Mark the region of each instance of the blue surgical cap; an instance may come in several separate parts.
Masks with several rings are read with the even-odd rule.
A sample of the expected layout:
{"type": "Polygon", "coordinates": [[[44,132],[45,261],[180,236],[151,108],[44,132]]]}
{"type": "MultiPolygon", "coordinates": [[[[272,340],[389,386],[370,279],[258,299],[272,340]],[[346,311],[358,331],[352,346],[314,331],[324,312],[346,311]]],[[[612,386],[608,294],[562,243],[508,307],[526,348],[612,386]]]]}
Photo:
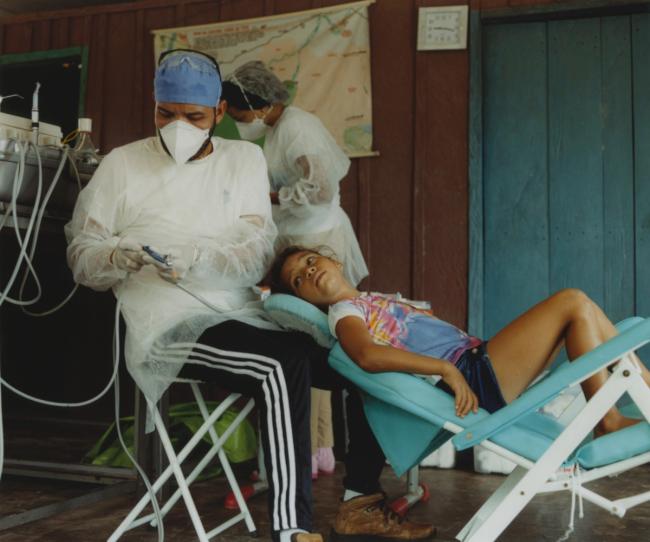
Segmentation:
{"type": "Polygon", "coordinates": [[[221,78],[216,65],[211,59],[200,53],[189,51],[176,51],[163,57],[156,71],[154,81],[155,101],[160,102],[194,104],[210,107],[215,107],[219,101],[222,88],[221,78]]]}

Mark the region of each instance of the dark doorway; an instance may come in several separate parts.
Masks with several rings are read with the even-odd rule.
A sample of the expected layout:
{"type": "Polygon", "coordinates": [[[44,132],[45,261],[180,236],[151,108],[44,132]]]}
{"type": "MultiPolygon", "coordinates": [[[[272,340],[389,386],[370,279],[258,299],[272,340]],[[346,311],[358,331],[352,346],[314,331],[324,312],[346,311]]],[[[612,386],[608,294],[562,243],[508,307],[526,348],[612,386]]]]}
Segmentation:
{"type": "Polygon", "coordinates": [[[8,55],[0,56],[0,95],[20,94],[24,99],[13,98],[2,102],[2,112],[31,119],[32,96],[37,82],[40,82],[39,101],[40,121],[60,126],[64,135],[77,128],[77,117],[83,116],[83,107],[86,77],[86,48],[73,48],[16,55],[8,55]]]}

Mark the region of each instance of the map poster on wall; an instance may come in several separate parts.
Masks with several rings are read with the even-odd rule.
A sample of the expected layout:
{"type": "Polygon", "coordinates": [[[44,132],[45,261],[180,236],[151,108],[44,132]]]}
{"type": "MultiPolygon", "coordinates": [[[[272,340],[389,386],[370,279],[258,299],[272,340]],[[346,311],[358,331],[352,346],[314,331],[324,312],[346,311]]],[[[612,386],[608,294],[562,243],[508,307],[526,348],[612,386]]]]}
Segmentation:
{"type": "Polygon", "coordinates": [[[251,60],[262,60],[287,86],[292,97],[292,104],[318,116],[347,154],[352,157],[374,155],[372,148],[372,114],[368,6],[375,0],[370,0],[326,8],[260,18],[154,31],[154,49],[157,59],[161,52],[175,48],[189,48],[199,50],[216,57],[225,78],[239,66],[251,60]]]}

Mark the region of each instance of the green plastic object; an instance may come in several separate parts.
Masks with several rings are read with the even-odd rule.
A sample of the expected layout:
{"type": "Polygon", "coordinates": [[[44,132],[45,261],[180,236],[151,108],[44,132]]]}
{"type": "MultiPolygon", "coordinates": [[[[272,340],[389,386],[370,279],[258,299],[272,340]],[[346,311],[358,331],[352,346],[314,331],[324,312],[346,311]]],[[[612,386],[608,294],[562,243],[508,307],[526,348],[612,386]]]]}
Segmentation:
{"type": "MultiPolygon", "coordinates": [[[[134,467],[121,445],[113,422],[83,459],[84,463],[101,466],[130,468],[134,467]]],[[[195,402],[172,405],[169,410],[169,433],[171,441],[176,449],[180,449],[202,425],[203,418],[195,402]]],[[[240,463],[256,457],[258,448],[256,432],[249,420],[245,419],[227,440],[224,445],[224,450],[231,463],[240,463]]],[[[134,455],[134,419],[131,415],[120,419],[122,434],[130,453],[134,455]]],[[[217,434],[221,435],[230,425],[238,414],[238,410],[231,408],[226,410],[214,425],[217,434]]],[[[208,433],[203,438],[204,444],[198,446],[193,453],[201,457],[211,445],[211,439],[208,433]]],[[[202,478],[218,475],[222,469],[218,467],[207,468],[202,478]]],[[[214,401],[207,401],[206,406],[210,412],[220,404],[214,401]]]]}

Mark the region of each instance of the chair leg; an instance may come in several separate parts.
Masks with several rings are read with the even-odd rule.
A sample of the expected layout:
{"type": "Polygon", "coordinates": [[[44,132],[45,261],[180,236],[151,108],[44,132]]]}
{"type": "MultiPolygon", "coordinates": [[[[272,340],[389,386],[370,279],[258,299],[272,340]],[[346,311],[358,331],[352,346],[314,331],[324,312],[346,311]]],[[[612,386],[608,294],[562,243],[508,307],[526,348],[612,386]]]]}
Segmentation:
{"type": "Polygon", "coordinates": [[[416,464],[416,466],[410,469],[407,474],[407,492],[412,493],[417,492],[419,488],[419,468],[416,464]]]}
{"type": "MultiPolygon", "coordinates": [[[[250,512],[235,477],[228,459],[223,449],[223,445],[219,443],[220,439],[211,423],[208,431],[212,439],[214,447],[218,450],[219,458],[230,486],[233,492],[240,511],[244,515],[244,519],[249,532],[255,532],[256,528],[250,512]]],[[[191,384],[191,387],[204,420],[208,420],[209,414],[202,395],[197,384],[191,384]]],[[[230,427],[236,428],[252,409],[254,405],[254,400],[250,399],[230,427]],[[241,420],[238,416],[242,416],[241,420]]],[[[221,441],[225,441],[222,436],[221,441]]]]}
{"type": "Polygon", "coordinates": [[[518,466],[514,470],[473,516],[456,536],[457,540],[464,541],[470,532],[493,514],[495,510],[512,489],[523,477],[528,472],[524,467],[518,466]]]}
{"type": "MultiPolygon", "coordinates": [[[[158,435],[162,442],[164,451],[168,453],[171,447],[172,457],[168,457],[170,463],[151,486],[155,495],[164,485],[172,475],[179,471],[178,459],[175,454],[162,420],[155,405],[148,402],[154,421],[158,435]]],[[[144,518],[137,519],[145,508],[151,501],[151,495],[147,492],[142,497],[110,537],[107,542],[116,542],[126,531],[148,522],[153,515],[152,513],[144,518]]],[[[189,442],[185,447],[179,456],[186,455],[197,444],[189,442]]],[[[207,538],[201,538],[200,531],[196,531],[201,542],[207,541],[207,538]]],[[[192,506],[196,513],[196,509],[192,501],[192,506]]],[[[202,531],[205,536],[205,530],[201,527],[202,531]]],[[[189,507],[188,508],[192,517],[192,514],[189,507]]],[[[180,483],[178,487],[182,487],[180,483]]],[[[192,519],[194,523],[194,517],[192,519]]]]}
{"type": "MultiPolygon", "coordinates": [[[[136,386],[134,396],[134,442],[135,458],[137,462],[150,479],[152,478],[151,474],[153,471],[151,451],[151,438],[146,433],[146,419],[147,407],[144,395],[136,386]]],[[[138,498],[147,493],[147,489],[140,476],[138,476],[136,491],[138,498]]]]}
{"type": "MultiPolygon", "coordinates": [[[[261,438],[260,437],[258,448],[258,481],[266,483],[268,488],[268,480],[265,462],[264,450],[262,444],[261,438]]],[[[260,432],[259,427],[258,429],[258,435],[260,432]]]]}
{"type": "MultiPolygon", "coordinates": [[[[225,442],[249,413],[253,406],[252,401],[251,404],[246,406],[236,417],[228,428],[221,436],[216,438],[215,444],[206,454],[186,478],[188,486],[192,484],[222,447],[225,442]]],[[[164,517],[176,503],[182,495],[182,493],[179,487],[172,495],[161,509],[161,516],[164,517]]],[[[204,424],[199,431],[206,432],[213,426],[215,419],[211,413],[212,419],[204,424]],[[205,431],[202,430],[205,426],[205,431]]],[[[156,518],[151,519],[151,526],[156,526],[156,518]]]]}
{"type": "MultiPolygon", "coordinates": [[[[162,446],[160,439],[153,438],[151,444],[152,474],[154,479],[159,477],[168,464],[168,460],[162,446]]],[[[161,397],[157,404],[157,409],[164,427],[167,432],[170,424],[169,414],[170,402],[170,394],[168,389],[161,397]]],[[[169,480],[160,488],[157,494],[159,500],[164,501],[169,495],[171,491],[171,484],[169,480]]]]}
{"type": "Polygon", "coordinates": [[[416,465],[407,472],[407,492],[400,497],[392,501],[389,506],[396,513],[401,516],[405,516],[409,509],[421,501],[426,503],[429,499],[430,495],[427,485],[419,483],[419,466],[416,465]]]}
{"type": "Polygon", "coordinates": [[[650,389],[641,376],[638,374],[631,377],[632,382],[628,391],[628,393],[648,423],[650,423],[650,389]]]}
{"type": "MultiPolygon", "coordinates": [[[[192,437],[176,457],[163,422],[155,405],[149,404],[159,436],[163,442],[163,448],[166,452],[170,463],[153,484],[153,490],[155,494],[165,484],[172,474],[183,476],[179,465],[183,462],[207,432],[209,427],[219,418],[228,407],[238,399],[239,394],[232,394],[210,414],[210,423],[205,423],[192,437]],[[168,452],[172,452],[170,458],[168,452]]],[[[140,500],[110,537],[108,542],[114,542],[120,538],[124,532],[150,521],[154,518],[153,513],[143,518],[136,519],[151,500],[150,496],[147,492],[140,500]]],[[[179,483],[180,493],[184,498],[189,492],[187,485],[179,483]]]]}
{"type": "Polygon", "coordinates": [[[472,526],[461,531],[464,536],[458,539],[467,542],[490,542],[496,539],[511,522],[540,490],[549,478],[595,426],[630,386],[628,379],[617,369],[608,380],[589,401],[581,411],[537,461],[533,467],[522,475],[520,469],[514,470],[521,478],[509,488],[507,493],[494,507],[488,517],[477,518],[472,526]]]}
{"type": "MultiPolygon", "coordinates": [[[[108,539],[107,542],[115,542],[120,539],[123,534],[129,530],[147,522],[153,515],[152,513],[143,520],[138,518],[147,505],[151,502],[151,495],[146,490],[137,503],[108,539]]],[[[154,496],[163,487],[172,474],[171,466],[168,466],[166,470],[162,472],[152,485],[154,496]]],[[[155,412],[157,411],[154,406],[155,412]]]]}
{"type": "Polygon", "coordinates": [[[200,518],[193,499],[191,495],[179,462],[168,435],[165,429],[163,421],[154,405],[150,404],[154,416],[154,420],[158,433],[172,470],[180,489],[187,509],[200,542],[208,542],[209,540],[200,518]]]}
{"type": "Polygon", "coordinates": [[[132,526],[144,508],[150,501],[150,496],[146,492],[134,507],[116,529],[107,540],[107,542],[117,542],[122,536],[122,535],[132,528],[132,526]]]}

